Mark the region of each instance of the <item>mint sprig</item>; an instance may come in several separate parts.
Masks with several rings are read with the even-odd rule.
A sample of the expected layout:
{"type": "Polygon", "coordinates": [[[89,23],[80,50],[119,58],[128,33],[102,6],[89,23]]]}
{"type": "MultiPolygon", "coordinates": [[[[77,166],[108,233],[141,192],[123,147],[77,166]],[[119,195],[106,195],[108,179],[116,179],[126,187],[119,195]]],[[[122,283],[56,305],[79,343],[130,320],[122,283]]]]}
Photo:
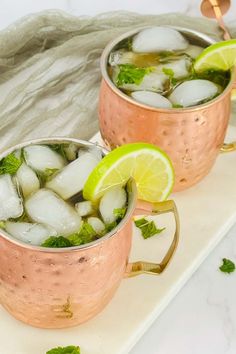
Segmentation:
{"type": "Polygon", "coordinates": [[[134,221],[137,228],[138,227],[141,231],[142,235],[144,239],[146,239],[156,235],[162,232],[165,228],[158,229],[155,224],[154,221],[148,221],[147,219],[143,218],[139,219],[134,221]]]}
{"type": "Polygon", "coordinates": [[[116,208],[113,210],[113,214],[119,219],[123,219],[126,213],[127,208],[125,207],[121,208],[116,208]]]}
{"type": "Polygon", "coordinates": [[[79,232],[70,235],[66,237],[62,236],[52,236],[45,240],[41,245],[43,247],[56,248],[60,248],[77,246],[91,242],[95,240],[97,235],[95,231],[91,225],[86,222],[84,222],[79,232]]]}
{"type": "Polygon", "coordinates": [[[59,248],[72,247],[73,246],[72,242],[68,239],[62,236],[52,236],[50,237],[44,241],[41,245],[43,247],[55,248],[59,248]]]}
{"type": "Polygon", "coordinates": [[[46,352],[46,354],[80,354],[80,347],[76,346],[69,346],[65,347],[60,347],[54,348],[46,352]]]}
{"type": "Polygon", "coordinates": [[[1,160],[0,165],[0,175],[4,174],[8,174],[12,175],[15,174],[23,162],[21,158],[19,159],[16,157],[14,153],[11,153],[1,160]]]}
{"type": "Polygon", "coordinates": [[[78,246],[84,244],[89,243],[95,240],[97,235],[95,231],[91,225],[89,223],[85,222],[84,222],[79,232],[68,236],[68,240],[74,245],[72,246],[78,246]]]}
{"type": "Polygon", "coordinates": [[[169,76],[170,81],[173,86],[175,86],[177,82],[177,79],[174,78],[175,73],[174,72],[171,68],[165,68],[165,66],[162,70],[164,74],[167,74],[165,75],[169,76]]]}
{"type": "Polygon", "coordinates": [[[141,68],[143,67],[138,67],[132,64],[120,64],[119,67],[119,72],[116,81],[117,86],[119,87],[125,84],[134,84],[139,85],[142,81],[145,75],[150,73],[154,70],[153,67],[141,68]]]}
{"type": "Polygon", "coordinates": [[[234,262],[231,261],[231,260],[224,258],[222,259],[223,263],[219,268],[222,272],[227,273],[231,273],[235,271],[235,266],[234,262]]]}

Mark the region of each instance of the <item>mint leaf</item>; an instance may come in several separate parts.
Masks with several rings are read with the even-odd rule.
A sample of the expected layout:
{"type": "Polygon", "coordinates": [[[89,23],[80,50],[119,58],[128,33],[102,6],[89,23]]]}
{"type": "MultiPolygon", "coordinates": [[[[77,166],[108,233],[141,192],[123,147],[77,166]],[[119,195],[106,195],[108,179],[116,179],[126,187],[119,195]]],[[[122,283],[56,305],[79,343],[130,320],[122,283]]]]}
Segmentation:
{"type": "Polygon", "coordinates": [[[0,175],[3,174],[11,174],[11,175],[15,174],[21,165],[23,161],[22,160],[17,158],[14,153],[11,153],[1,160],[0,165],[0,175]]]}
{"type": "Polygon", "coordinates": [[[80,354],[80,347],[76,346],[69,346],[65,347],[60,347],[54,348],[46,352],[46,354],[80,354]]]}
{"type": "Polygon", "coordinates": [[[230,260],[225,258],[223,258],[223,263],[219,268],[222,272],[229,273],[234,272],[235,268],[235,264],[230,260]]]}
{"type": "Polygon", "coordinates": [[[52,236],[47,239],[41,244],[42,247],[59,248],[70,247],[74,246],[70,240],[69,239],[62,236],[52,236]]]}
{"type": "Polygon", "coordinates": [[[113,210],[113,213],[117,218],[122,219],[123,219],[126,213],[127,208],[125,207],[121,208],[117,208],[113,210]]]}
{"type": "Polygon", "coordinates": [[[111,223],[105,225],[105,229],[107,233],[114,229],[117,225],[117,222],[115,221],[111,223]]]}
{"type": "Polygon", "coordinates": [[[91,242],[95,240],[97,235],[95,231],[91,225],[86,222],[84,222],[82,226],[82,227],[78,233],[75,233],[68,236],[68,240],[74,245],[72,246],[77,246],[91,242]]]}
{"type": "Polygon", "coordinates": [[[175,75],[173,70],[170,68],[164,68],[162,69],[163,73],[164,73],[168,76],[169,76],[170,81],[173,86],[175,86],[178,81],[178,80],[174,78],[174,74],[175,75]]]}
{"type": "Polygon", "coordinates": [[[118,75],[116,81],[117,86],[121,86],[125,84],[134,84],[139,85],[142,81],[145,75],[153,71],[153,67],[141,68],[136,66],[132,64],[120,64],[119,67],[120,70],[118,75]]]}
{"type": "Polygon", "coordinates": [[[0,221],[0,227],[1,229],[5,229],[5,221],[0,221]]]}
{"type": "Polygon", "coordinates": [[[162,70],[164,74],[165,74],[171,78],[175,77],[174,76],[174,71],[170,68],[163,68],[162,70]]]}
{"type": "Polygon", "coordinates": [[[153,221],[148,221],[147,219],[143,218],[134,221],[137,228],[138,227],[141,231],[142,235],[144,239],[150,238],[151,237],[162,232],[165,228],[159,229],[158,229],[153,221]]]}
{"type": "Polygon", "coordinates": [[[184,107],[180,104],[172,104],[172,107],[175,108],[182,108],[184,107]]]}

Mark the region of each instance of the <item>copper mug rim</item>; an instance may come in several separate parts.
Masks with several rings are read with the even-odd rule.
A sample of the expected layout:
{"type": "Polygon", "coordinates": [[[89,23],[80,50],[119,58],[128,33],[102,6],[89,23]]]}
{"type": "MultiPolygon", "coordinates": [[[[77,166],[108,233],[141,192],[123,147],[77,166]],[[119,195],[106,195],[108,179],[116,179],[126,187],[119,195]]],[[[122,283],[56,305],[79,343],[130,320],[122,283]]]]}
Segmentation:
{"type": "MultiPolygon", "coordinates": [[[[213,99],[205,103],[189,107],[181,108],[159,108],[144,104],[134,100],[117,88],[110,78],[107,71],[107,63],[109,55],[116,45],[125,39],[137,33],[141,30],[152,27],[154,26],[143,26],[127,32],[126,32],[112,40],[108,43],[103,52],[101,56],[100,63],[100,67],[102,76],[105,81],[113,91],[114,93],[118,95],[123,99],[134,105],[138,106],[147,110],[169,113],[175,112],[190,112],[200,110],[206,107],[206,108],[213,105],[220,100],[225,96],[231,91],[235,81],[236,73],[232,68],[230,80],[228,84],[222,92],[222,93],[213,99]]],[[[214,39],[207,35],[201,32],[184,27],[167,25],[160,25],[163,27],[167,27],[175,29],[187,35],[193,35],[209,44],[218,43],[214,39]]]]}
{"type": "MultiPolygon", "coordinates": [[[[135,182],[131,179],[128,183],[128,189],[129,199],[127,211],[125,216],[117,226],[112,230],[102,237],[96,240],[89,243],[78,246],[74,246],[69,248],[48,248],[40,246],[32,245],[28,244],[13,237],[5,231],[6,230],[1,229],[1,236],[8,240],[8,241],[25,248],[32,250],[49,253],[69,253],[75,251],[79,249],[88,249],[94,247],[112,237],[130,220],[133,214],[136,207],[137,197],[137,188],[135,182]]],[[[71,138],[63,137],[52,137],[50,138],[39,138],[27,141],[13,146],[9,148],[0,154],[0,160],[12,152],[16,150],[33,144],[62,143],[72,142],[82,146],[95,146],[102,151],[106,155],[108,152],[108,150],[98,144],[87,141],[80,139],[71,138]]]]}

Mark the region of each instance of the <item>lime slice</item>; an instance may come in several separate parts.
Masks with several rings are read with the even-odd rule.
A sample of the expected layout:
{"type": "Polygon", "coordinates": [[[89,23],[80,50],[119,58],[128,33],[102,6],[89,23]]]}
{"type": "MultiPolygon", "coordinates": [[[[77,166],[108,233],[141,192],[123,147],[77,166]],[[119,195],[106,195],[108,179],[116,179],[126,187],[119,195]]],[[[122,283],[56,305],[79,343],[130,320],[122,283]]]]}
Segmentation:
{"type": "Polygon", "coordinates": [[[220,70],[228,70],[232,68],[236,63],[236,39],[216,43],[206,48],[202,52],[196,59],[194,66],[195,71],[198,72],[211,69],[220,70]]]}
{"type": "Polygon", "coordinates": [[[137,184],[139,200],[140,199],[152,202],[165,200],[171,191],[174,183],[174,171],[170,160],[166,154],[160,149],[153,145],[145,143],[135,143],[131,144],[127,144],[117,148],[104,157],[91,173],[87,180],[83,190],[83,195],[85,199],[95,201],[101,197],[106,191],[112,187],[119,185],[125,185],[130,178],[133,177],[137,184]]]}

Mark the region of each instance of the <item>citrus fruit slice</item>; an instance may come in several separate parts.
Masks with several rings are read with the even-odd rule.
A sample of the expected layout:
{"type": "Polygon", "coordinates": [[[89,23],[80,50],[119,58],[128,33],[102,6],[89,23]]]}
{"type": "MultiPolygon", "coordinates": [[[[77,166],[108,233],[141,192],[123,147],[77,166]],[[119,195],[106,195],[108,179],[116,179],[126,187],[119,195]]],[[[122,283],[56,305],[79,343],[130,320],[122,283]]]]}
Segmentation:
{"type": "Polygon", "coordinates": [[[216,43],[211,45],[202,51],[202,52],[196,59],[194,66],[195,71],[198,72],[211,69],[220,70],[228,70],[232,68],[236,63],[236,39],[216,43]]]}
{"type": "Polygon", "coordinates": [[[83,190],[83,195],[85,199],[95,201],[101,197],[106,191],[112,187],[119,185],[125,185],[131,177],[136,181],[139,199],[154,202],[165,200],[171,191],[174,183],[174,171],[169,157],[160,149],[153,145],[145,143],[135,143],[131,144],[126,144],[115,149],[106,155],[95,168],[90,175],[87,180],[83,190]]]}

